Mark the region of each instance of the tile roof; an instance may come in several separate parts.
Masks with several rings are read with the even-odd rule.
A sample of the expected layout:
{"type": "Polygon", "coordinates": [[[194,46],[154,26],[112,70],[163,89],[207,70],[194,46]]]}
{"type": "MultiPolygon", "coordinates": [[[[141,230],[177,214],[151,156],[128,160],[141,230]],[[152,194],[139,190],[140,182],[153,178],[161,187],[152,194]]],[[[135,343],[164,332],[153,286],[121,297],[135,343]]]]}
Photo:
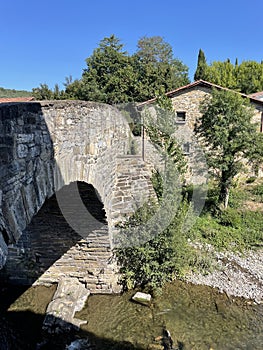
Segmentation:
{"type": "MultiPolygon", "coordinates": [[[[239,94],[245,98],[249,98],[252,102],[257,103],[263,104],[263,100],[258,99],[251,95],[247,95],[218,85],[203,80],[199,80],[171,91],[167,92],[165,95],[169,97],[172,97],[178,93],[179,93],[185,90],[190,89],[197,86],[201,86],[205,87],[214,88],[222,90],[233,91],[239,94]]],[[[151,99],[138,104],[138,107],[148,104],[152,103],[157,100],[155,99],[157,98],[153,98],[151,99]]]]}
{"type": "Polygon", "coordinates": [[[0,98],[0,103],[4,103],[17,102],[28,102],[36,100],[33,98],[35,97],[15,97],[13,98],[0,98]]]}

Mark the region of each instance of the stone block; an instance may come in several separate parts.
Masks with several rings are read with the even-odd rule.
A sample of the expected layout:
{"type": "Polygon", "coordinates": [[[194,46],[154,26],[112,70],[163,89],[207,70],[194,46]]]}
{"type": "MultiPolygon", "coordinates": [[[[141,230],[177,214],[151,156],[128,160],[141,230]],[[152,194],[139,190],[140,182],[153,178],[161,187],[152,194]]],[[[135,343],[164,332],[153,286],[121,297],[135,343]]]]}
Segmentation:
{"type": "Polygon", "coordinates": [[[17,154],[18,158],[25,158],[28,154],[28,149],[27,145],[23,144],[18,144],[17,149],[17,154]]]}
{"type": "Polygon", "coordinates": [[[151,295],[149,294],[144,293],[140,292],[136,292],[134,296],[133,295],[132,300],[136,301],[136,302],[141,304],[144,305],[149,305],[151,301],[151,295]]]}

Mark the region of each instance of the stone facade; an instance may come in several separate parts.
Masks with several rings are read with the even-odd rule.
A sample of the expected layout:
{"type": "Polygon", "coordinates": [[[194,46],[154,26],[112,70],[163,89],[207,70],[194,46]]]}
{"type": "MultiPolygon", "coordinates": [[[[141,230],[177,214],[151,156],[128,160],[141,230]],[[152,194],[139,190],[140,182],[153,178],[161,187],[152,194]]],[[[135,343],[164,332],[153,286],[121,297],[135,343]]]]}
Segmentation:
{"type": "Polygon", "coordinates": [[[93,185],[98,192],[104,206],[109,227],[109,232],[111,235],[111,228],[126,215],[130,214],[136,207],[140,206],[147,196],[153,194],[150,179],[150,173],[146,168],[140,156],[129,156],[131,136],[129,125],[126,120],[117,109],[101,104],[77,101],[52,101],[43,102],[1,104],[0,109],[0,225],[0,268],[4,265],[7,253],[7,245],[15,244],[33,217],[40,209],[46,198],[50,197],[64,186],[77,181],[82,181],[93,185]]]}
{"type": "MultiPolygon", "coordinates": [[[[178,127],[181,127],[185,125],[189,127],[190,130],[193,130],[196,122],[202,116],[199,109],[200,103],[206,99],[210,98],[212,90],[212,87],[200,85],[189,86],[189,88],[180,90],[176,93],[177,92],[171,93],[170,97],[172,101],[173,107],[176,112],[185,112],[186,119],[185,123],[181,122],[177,122],[178,127]]],[[[261,120],[263,111],[263,103],[260,101],[253,100],[251,100],[251,104],[254,108],[255,112],[253,122],[258,124],[258,131],[260,131],[261,120]]]]}
{"type": "MultiPolygon", "coordinates": [[[[189,170],[187,176],[187,180],[189,183],[200,184],[207,180],[207,168],[205,162],[205,152],[202,148],[201,144],[194,134],[194,127],[196,123],[201,118],[200,107],[201,102],[211,97],[212,88],[224,89],[222,87],[203,81],[198,81],[170,92],[166,95],[171,99],[175,115],[176,130],[175,135],[183,149],[188,161],[189,170]]],[[[257,124],[257,128],[259,132],[263,132],[263,101],[258,100],[252,96],[242,96],[249,98],[252,106],[255,112],[252,122],[257,124]]],[[[145,145],[146,152],[144,157],[147,162],[152,164],[154,159],[154,149],[148,145],[148,141],[146,138],[145,145]]],[[[156,101],[153,99],[140,104],[140,108],[147,106],[149,106],[156,101]]],[[[263,172],[260,171],[259,175],[262,176],[263,172]]]]}

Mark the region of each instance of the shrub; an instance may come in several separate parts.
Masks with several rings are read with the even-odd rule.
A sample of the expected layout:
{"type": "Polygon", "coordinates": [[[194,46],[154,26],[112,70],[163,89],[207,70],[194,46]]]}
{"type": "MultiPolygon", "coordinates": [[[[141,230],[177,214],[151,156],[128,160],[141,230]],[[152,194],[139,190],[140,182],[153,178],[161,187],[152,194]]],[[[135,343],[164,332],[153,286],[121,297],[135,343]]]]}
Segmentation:
{"type": "MultiPolygon", "coordinates": [[[[181,230],[184,220],[185,206],[189,205],[184,202],[169,226],[159,234],[155,235],[155,227],[149,227],[145,226],[146,235],[149,239],[144,244],[139,244],[136,228],[143,229],[137,224],[142,222],[146,223],[152,213],[152,208],[145,206],[136,213],[122,229],[124,230],[129,228],[127,240],[132,244],[128,245],[126,240],[122,242],[124,244],[115,249],[115,254],[120,265],[120,271],[122,275],[121,281],[125,290],[139,286],[154,291],[161,287],[165,282],[173,280],[176,277],[182,277],[189,268],[189,262],[193,260],[193,249],[188,245],[186,237],[181,230]],[[129,229],[133,226],[134,231],[129,229]],[[134,242],[138,242],[135,246],[134,242]],[[149,216],[145,215],[147,212],[149,216]]],[[[145,233],[139,232],[140,236],[145,233]]]]}

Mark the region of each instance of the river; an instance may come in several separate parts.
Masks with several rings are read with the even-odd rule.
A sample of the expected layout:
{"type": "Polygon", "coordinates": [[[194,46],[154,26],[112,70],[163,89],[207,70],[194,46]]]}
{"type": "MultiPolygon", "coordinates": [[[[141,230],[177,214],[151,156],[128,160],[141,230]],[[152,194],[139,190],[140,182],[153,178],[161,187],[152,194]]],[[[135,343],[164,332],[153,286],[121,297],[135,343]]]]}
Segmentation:
{"type": "MultiPolygon", "coordinates": [[[[169,330],[174,341],[174,347],[179,349],[190,350],[261,350],[263,345],[263,305],[257,305],[252,301],[241,298],[232,298],[212,288],[176,281],[165,286],[161,295],[154,298],[150,306],[144,306],[131,301],[132,291],[119,295],[91,295],[88,300],[83,310],[76,314],[77,317],[87,321],[87,324],[82,326],[80,331],[70,335],[59,335],[49,338],[46,344],[39,345],[38,349],[65,349],[65,344],[78,337],[88,337],[93,345],[92,349],[108,350],[125,349],[138,349],[158,348],[159,342],[154,340],[161,335],[164,327],[169,330]]],[[[9,287],[1,289],[1,320],[8,326],[9,348],[0,345],[1,350],[11,350],[36,349],[36,344],[41,342],[42,336],[41,329],[46,307],[55,291],[55,286],[49,287],[37,286],[26,289],[19,287],[9,287]]]]}

